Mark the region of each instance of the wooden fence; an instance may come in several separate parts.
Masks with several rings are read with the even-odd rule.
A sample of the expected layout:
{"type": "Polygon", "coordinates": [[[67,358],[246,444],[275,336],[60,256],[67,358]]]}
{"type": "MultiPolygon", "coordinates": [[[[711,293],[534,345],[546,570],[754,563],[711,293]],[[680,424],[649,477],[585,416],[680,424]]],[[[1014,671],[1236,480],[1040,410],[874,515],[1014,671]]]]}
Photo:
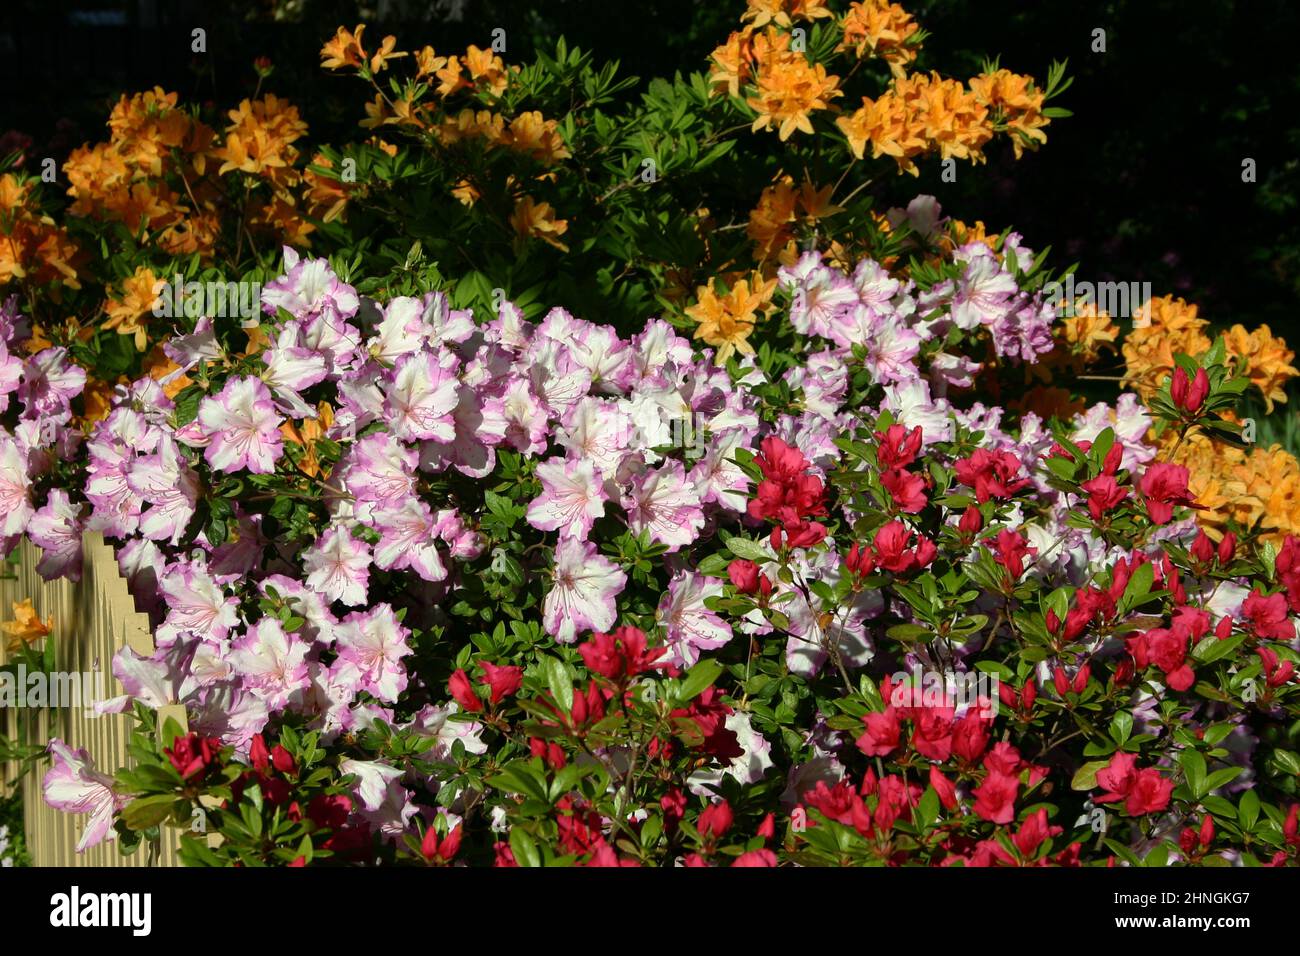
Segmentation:
{"type": "MultiPolygon", "coordinates": [[[[15,578],[0,579],[0,618],[11,619],[13,603],[29,598],[41,619],[54,618],[53,632],[46,640],[56,640],[56,669],[63,672],[99,674],[91,683],[102,700],[125,693],[112,673],[113,655],[125,644],[144,656],[156,650],[146,614],[137,612],[113,553],[99,533],[87,533],[83,539],[85,555],[82,581],[75,584],[63,579],[46,583],[35,570],[41,551],[25,539],[21,542],[15,578]]],[[[89,816],[62,812],[46,806],[41,796],[41,783],[49,761],[44,761],[21,778],[26,842],[35,866],[178,866],[178,831],[164,826],[162,839],[156,847],[143,846],[130,856],[122,856],[115,841],[106,841],[78,855],[75,848],[89,816]]],[[[94,759],[96,768],[110,775],[128,762],[128,746],[133,718],[130,714],[95,716],[88,707],[73,701],[70,706],[0,710],[0,733],[23,742],[43,744],[58,736],[73,748],[84,748],[94,759]]],[[[17,767],[0,767],[0,778],[6,791],[16,783],[17,767]]],[[[171,716],[184,726],[184,708],[168,707],[160,717],[171,716]]],[[[7,663],[7,642],[0,634],[0,665],[7,663]]]]}

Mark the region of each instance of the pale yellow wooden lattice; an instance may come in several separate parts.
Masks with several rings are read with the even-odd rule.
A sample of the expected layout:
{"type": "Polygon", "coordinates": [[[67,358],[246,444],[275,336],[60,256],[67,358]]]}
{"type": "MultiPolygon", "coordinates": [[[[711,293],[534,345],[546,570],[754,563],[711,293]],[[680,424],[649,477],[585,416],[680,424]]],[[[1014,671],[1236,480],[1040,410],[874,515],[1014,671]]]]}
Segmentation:
{"type": "MultiPolygon", "coordinates": [[[[29,598],[41,619],[55,618],[51,639],[57,641],[57,669],[79,673],[100,671],[102,694],[108,699],[125,693],[112,673],[112,657],[124,644],[143,655],[153,654],[155,647],[147,615],[137,611],[112,550],[98,533],[87,533],[83,540],[85,555],[82,581],[74,584],[64,579],[46,583],[36,571],[41,550],[23,539],[17,552],[16,579],[0,579],[0,617],[9,619],[13,602],[29,598]]],[[[156,848],[144,846],[131,856],[122,856],[115,841],[106,841],[78,855],[75,848],[88,817],[55,810],[43,802],[40,784],[48,765],[48,760],[22,778],[26,840],[35,866],[178,866],[179,834],[174,828],[164,826],[162,843],[156,848]]],[[[34,722],[14,708],[0,709],[0,733],[12,738],[19,735],[22,720],[33,724],[30,733],[21,734],[26,742],[42,743],[59,736],[73,748],[84,748],[94,759],[96,768],[110,775],[128,763],[127,747],[133,718],[128,714],[92,717],[83,706],[41,710],[34,722]]],[[[7,790],[17,775],[15,766],[0,766],[0,779],[7,790]]],[[[184,726],[184,708],[168,707],[159,717],[171,716],[184,726]]],[[[0,639],[0,665],[7,662],[6,641],[0,639]]]]}

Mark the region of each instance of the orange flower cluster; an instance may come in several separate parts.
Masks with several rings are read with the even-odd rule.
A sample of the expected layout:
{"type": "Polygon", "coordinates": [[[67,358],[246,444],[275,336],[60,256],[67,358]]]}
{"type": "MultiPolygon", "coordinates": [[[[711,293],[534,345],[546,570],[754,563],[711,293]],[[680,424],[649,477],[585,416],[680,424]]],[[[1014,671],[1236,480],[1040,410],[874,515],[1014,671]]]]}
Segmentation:
{"type": "Polygon", "coordinates": [[[1163,435],[1160,443],[1161,457],[1189,468],[1189,488],[1202,508],[1197,514],[1198,522],[1208,535],[1218,540],[1232,521],[1240,528],[1251,528],[1259,524],[1264,531],[1264,539],[1280,546],[1287,535],[1300,534],[1300,462],[1279,445],[1247,451],[1224,442],[1214,440],[1197,431],[1186,434],[1180,444],[1178,435],[1171,430],[1163,435]]]}
{"type": "Polygon", "coordinates": [[[1271,414],[1277,401],[1288,401],[1283,386],[1300,372],[1290,363],[1296,355],[1282,339],[1273,335],[1266,324],[1250,332],[1237,323],[1225,334],[1228,356],[1239,372],[1247,377],[1263,394],[1266,404],[1266,411],[1271,414]]]}
{"type": "Polygon", "coordinates": [[[21,182],[12,174],[0,175],[0,288],[18,280],[27,280],[36,284],[60,283],[74,289],[80,288],[78,269],[86,256],[53,219],[40,213],[32,195],[31,182],[21,182]]]}
{"type": "Polygon", "coordinates": [[[891,88],[874,101],[865,97],[858,111],[838,119],[838,125],[846,137],[855,156],[861,160],[869,143],[873,159],[888,155],[895,160],[901,172],[919,175],[915,158],[936,151],[944,158],[966,159],[975,162],[984,162],[982,148],[995,134],[989,106],[960,82],[932,73],[905,76],[895,80],[891,88]]]}
{"type": "Polygon", "coordinates": [[[1203,331],[1209,323],[1198,316],[1198,307],[1181,299],[1166,295],[1149,301],[1145,318],[1127,333],[1122,350],[1126,365],[1123,384],[1134,389],[1145,401],[1151,398],[1174,368],[1174,355],[1181,352],[1193,356],[1200,355],[1211,347],[1212,341],[1203,331]]]}
{"type": "MultiPolygon", "coordinates": [[[[464,89],[499,97],[508,86],[510,73],[518,68],[508,67],[495,52],[470,45],[463,55],[439,56],[431,46],[426,46],[412,55],[415,65],[415,80],[420,82],[420,89],[408,89],[405,95],[394,102],[380,89],[376,104],[367,108],[386,112],[387,118],[419,125],[421,121],[415,117],[414,103],[426,88],[432,88],[438,97],[444,99],[464,89]]],[[[396,37],[385,36],[378,52],[372,55],[367,53],[362,45],[364,23],[351,31],[338,26],[335,36],[325,43],[320,52],[323,68],[330,70],[353,69],[370,78],[385,69],[389,60],[408,56],[407,52],[395,51],[396,37]]]]}
{"type": "Polygon", "coordinates": [[[109,117],[110,141],[75,149],[63,167],[70,185],[66,193],[74,200],[69,210],[72,215],[122,223],[134,233],[149,232],[159,247],[171,255],[211,254],[221,226],[215,209],[216,190],[206,176],[208,160],[214,157],[212,129],[178,106],[177,95],[159,88],[121,98],[109,117]]]}
{"type": "MultiPolygon", "coordinates": [[[[510,119],[490,109],[449,108],[447,99],[463,91],[494,98],[502,96],[516,67],[508,67],[496,53],[471,45],[463,55],[440,56],[429,45],[412,54],[416,71],[399,96],[377,85],[373,76],[388,66],[386,61],[408,55],[395,49],[396,39],[385,36],[379,53],[370,56],[362,46],[363,24],[350,31],[341,26],[321,50],[322,64],[327,70],[354,69],[370,80],[376,92],[360,125],[365,128],[398,127],[445,148],[469,142],[522,154],[547,167],[571,157],[556,120],[548,120],[538,111],[525,112],[510,119]],[[432,101],[422,101],[429,91],[435,95],[432,101]]],[[[516,192],[511,225],[520,240],[535,236],[561,249],[567,248],[557,238],[567,229],[567,221],[556,219],[551,207],[516,192]]],[[[470,207],[482,196],[480,184],[464,178],[452,188],[452,196],[470,207]]],[[[326,186],[312,189],[320,206],[336,216],[347,195],[331,194],[326,186]]]]}
{"type": "Polygon", "coordinates": [[[551,205],[546,202],[537,203],[529,196],[525,195],[518,200],[510,219],[510,223],[520,243],[529,238],[538,238],[562,251],[568,251],[568,247],[557,238],[567,232],[568,224],[566,220],[557,219],[551,205]]]}
{"type": "Polygon", "coordinates": [[[732,283],[728,292],[720,295],[712,284],[699,287],[697,291],[697,303],[684,311],[698,326],[693,337],[717,348],[715,361],[721,365],[735,352],[751,356],[755,350],[747,340],[759,318],[767,315],[773,307],[772,299],[777,283],[776,278],[766,279],[757,273],[750,277],[738,279],[732,283]]]}
{"type": "Polygon", "coordinates": [[[796,130],[809,134],[813,133],[810,117],[812,112],[829,108],[830,100],[840,95],[838,76],[828,75],[824,65],[809,62],[804,54],[790,50],[790,36],[768,28],[766,54],[758,59],[754,80],[757,93],[746,101],[759,113],[752,126],[753,131],[776,127],[783,142],[796,130]]]}
{"type": "Polygon", "coordinates": [[[238,108],[230,111],[225,144],[214,152],[214,158],[222,162],[219,174],[237,171],[263,179],[270,187],[270,195],[253,197],[249,211],[249,224],[277,236],[296,246],[309,245],[308,235],[316,228],[298,212],[296,198],[291,189],[302,181],[302,174],[296,167],[300,154],[292,144],[307,133],[307,124],[301,119],[297,108],[270,93],[260,100],[243,100],[238,108]]]}
{"type": "MultiPolygon", "coordinates": [[[[746,101],[758,114],[752,126],[753,130],[776,128],[781,140],[786,140],[796,130],[811,134],[813,130],[810,118],[813,111],[830,109],[832,99],[841,95],[838,77],[828,74],[824,66],[810,62],[805,53],[792,48],[792,36],[769,25],[762,33],[754,33],[755,24],[751,23],[740,32],[734,33],[712,55],[713,68],[709,79],[715,93],[725,92],[739,97],[742,85],[753,84],[755,91],[746,101]]],[[[762,24],[781,22],[774,17],[766,17],[762,24]]],[[[787,21],[793,13],[785,13],[787,21]]]]}
{"type": "Polygon", "coordinates": [[[747,25],[747,29],[759,29],[770,24],[790,28],[795,20],[814,20],[833,17],[833,12],[820,0],[748,0],[746,13],[742,14],[741,21],[747,25]]]}
{"type": "Polygon", "coordinates": [[[883,59],[889,66],[895,78],[903,76],[907,66],[915,60],[919,46],[918,37],[920,27],[900,5],[886,0],[868,0],[852,3],[842,22],[843,38],[837,50],[853,50],[859,59],[871,56],[883,59]]]}
{"type": "Polygon", "coordinates": [[[558,121],[545,119],[538,110],[522,113],[507,124],[503,116],[486,110],[464,109],[454,115],[448,114],[434,130],[437,140],[447,147],[467,140],[479,140],[489,146],[509,149],[528,156],[547,167],[571,156],[558,129],[558,121]]]}
{"type": "Polygon", "coordinates": [[[74,215],[121,222],[134,232],[147,232],[161,251],[178,256],[196,253],[210,260],[220,239],[222,190],[218,178],[235,171],[260,178],[270,186],[270,197],[252,196],[246,222],[252,230],[268,232],[280,240],[305,246],[314,227],[300,215],[292,189],[303,179],[295,167],[300,155],[292,144],[308,132],[295,107],[271,94],[243,102],[231,112],[223,143],[218,141],[212,129],[178,106],[176,94],[159,89],[120,98],[109,119],[110,141],[75,150],[65,165],[74,215]]]}
{"type": "Polygon", "coordinates": [[[122,281],[120,291],[115,295],[111,295],[105,305],[104,310],[108,317],[102,326],[106,329],[133,336],[136,349],[143,352],[146,348],[148,319],[158,299],[157,290],[164,282],[148,268],[138,267],[133,275],[122,281]]]}
{"type": "MultiPolygon", "coordinates": [[[[1280,446],[1247,450],[1210,438],[1199,431],[1183,432],[1168,430],[1159,439],[1162,456],[1190,469],[1189,486],[1204,509],[1198,513],[1198,521],[1216,540],[1232,521],[1246,529],[1262,522],[1266,539],[1280,545],[1287,534],[1300,534],[1300,461],[1280,446]]],[[[1174,356],[1180,352],[1197,358],[1214,344],[1206,332],[1209,322],[1198,315],[1197,307],[1168,295],[1150,300],[1148,322],[1129,331],[1122,348],[1126,366],[1124,381],[1147,400],[1158,391],[1174,368],[1174,356]]],[[[1235,325],[1224,334],[1227,362],[1259,389],[1271,414],[1275,401],[1286,401],[1285,383],[1300,373],[1290,364],[1295,353],[1265,325],[1249,333],[1242,325],[1235,325]]]]}
{"type": "Polygon", "coordinates": [[[1043,128],[1051,122],[1043,113],[1045,93],[1037,88],[1032,77],[1013,73],[1005,69],[999,69],[991,74],[982,74],[972,79],[969,85],[976,99],[990,108],[994,115],[996,127],[1010,133],[1016,158],[1020,159],[1025,149],[1034,149],[1048,140],[1043,128]]]}
{"type": "Polygon", "coordinates": [[[757,205],[750,213],[747,235],[754,243],[754,259],[760,263],[766,263],[776,260],[785,264],[797,257],[796,228],[801,223],[809,224],[843,210],[829,201],[833,187],[816,188],[809,180],[796,189],[792,176],[784,175],[777,182],[763,190],[757,205]]]}

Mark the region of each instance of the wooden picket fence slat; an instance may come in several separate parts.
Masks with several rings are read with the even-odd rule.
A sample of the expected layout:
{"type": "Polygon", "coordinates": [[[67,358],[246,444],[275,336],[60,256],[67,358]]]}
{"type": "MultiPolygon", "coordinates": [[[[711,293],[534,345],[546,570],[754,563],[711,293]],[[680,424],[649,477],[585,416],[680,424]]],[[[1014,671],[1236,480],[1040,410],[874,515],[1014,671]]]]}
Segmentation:
{"type": "MultiPolygon", "coordinates": [[[[112,672],[112,657],[125,645],[145,656],[156,650],[147,615],[137,611],[113,552],[97,531],[83,536],[84,560],[82,581],[75,583],[62,579],[46,583],[36,571],[41,550],[25,539],[20,542],[16,576],[0,580],[0,618],[11,619],[13,603],[29,598],[41,619],[54,617],[54,630],[48,640],[56,640],[56,668],[69,673],[99,672],[98,691],[106,699],[125,693],[112,672]]],[[[79,855],[75,849],[89,816],[56,811],[42,800],[41,783],[49,761],[44,761],[21,779],[26,841],[34,866],[178,866],[179,831],[165,825],[157,847],[143,846],[130,856],[122,855],[115,840],[107,840],[79,855]]],[[[85,749],[93,758],[97,769],[110,775],[128,763],[128,746],[133,719],[129,713],[97,716],[79,705],[40,710],[9,708],[0,709],[0,733],[26,743],[45,743],[57,736],[74,749],[85,749]]],[[[0,766],[0,782],[8,793],[18,775],[16,765],[0,766]]],[[[165,707],[158,722],[168,715],[185,727],[184,707],[165,707]]],[[[7,638],[0,640],[0,666],[8,662],[7,638]]]]}

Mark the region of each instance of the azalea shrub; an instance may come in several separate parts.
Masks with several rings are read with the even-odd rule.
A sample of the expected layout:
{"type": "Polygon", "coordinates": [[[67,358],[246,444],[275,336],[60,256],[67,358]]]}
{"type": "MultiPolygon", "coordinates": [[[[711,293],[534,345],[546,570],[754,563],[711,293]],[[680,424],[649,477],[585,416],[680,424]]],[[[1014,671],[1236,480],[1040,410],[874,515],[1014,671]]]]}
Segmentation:
{"type": "MultiPolygon", "coordinates": [[[[82,845],[116,835],[128,849],[180,825],[187,863],[215,865],[350,863],[594,865],[1289,863],[1297,852],[1295,633],[1300,542],[1266,527],[1200,525],[1188,469],[1159,451],[1166,431],[1222,443],[1235,435],[1227,415],[1251,385],[1219,339],[1198,356],[1184,352],[1145,403],[1131,391],[1070,416],[984,403],[1049,362],[1062,371],[1078,358],[1064,329],[1097,316],[1062,316],[1044,299],[1041,260],[1016,234],[961,244],[931,199],[892,212],[911,264],[905,271],[865,258],[848,268],[811,251],[776,275],[779,310],[754,356],[698,348],[659,318],[628,337],[555,308],[534,324],[507,300],[493,317],[454,308],[440,290],[379,301],[361,296],[325,262],[285,250],[282,274],[263,289],[260,328],[204,316],[163,346],[185,387],[146,376],[115,390],[108,415],[83,434],[73,410],[87,377],[57,346],[20,362],[2,453],[5,532],[41,546],[43,574],[78,576],[81,534],[95,529],[112,540],[139,606],[154,616],[156,655],[121,650],[112,667],[126,693],[100,709],[134,711],[140,727],[130,768],[96,768],[86,753],[52,740],[43,791],[53,805],[89,815],[82,845]],[[155,713],[184,704],[187,728],[155,713]]],[[[23,318],[10,309],[5,339],[21,339],[23,318]]]]}
{"type": "MultiPolygon", "coordinates": [[[[66,741],[12,751],[41,774],[46,803],[84,817],[82,848],[111,838],[133,853],[175,827],[192,865],[1282,865],[1297,861],[1300,751],[1295,673],[1300,592],[1300,464],[1241,410],[1285,402],[1294,353],[1267,328],[1215,327],[1185,300],[1159,295],[1122,316],[1059,294],[1065,274],[1021,235],[951,218],[930,195],[893,208],[873,195],[872,182],[980,160],[995,141],[1016,154],[1042,144],[1068,78],[1054,65],[1043,84],[995,65],[965,83],[922,70],[924,32],[901,6],[872,0],[840,7],[754,1],[701,74],[651,81],[635,100],[632,81],[566,47],[519,68],[484,47],[453,54],[341,27],[322,47],[322,66],[367,90],[363,142],[307,148],[298,109],[260,90],[219,124],[160,90],[120,101],[106,143],[77,151],[66,209],[17,174],[0,181],[15,199],[0,225],[0,466],[0,534],[8,551],[26,536],[47,579],[81,576],[83,535],[103,534],[155,636],[151,657],[124,647],[111,664],[122,694],[97,706],[135,722],[130,765],[104,768],[66,741]],[[256,289],[250,309],[183,308],[170,277],[256,289]]],[[[59,626],[23,604],[5,629],[36,667],[59,626]]]]}

